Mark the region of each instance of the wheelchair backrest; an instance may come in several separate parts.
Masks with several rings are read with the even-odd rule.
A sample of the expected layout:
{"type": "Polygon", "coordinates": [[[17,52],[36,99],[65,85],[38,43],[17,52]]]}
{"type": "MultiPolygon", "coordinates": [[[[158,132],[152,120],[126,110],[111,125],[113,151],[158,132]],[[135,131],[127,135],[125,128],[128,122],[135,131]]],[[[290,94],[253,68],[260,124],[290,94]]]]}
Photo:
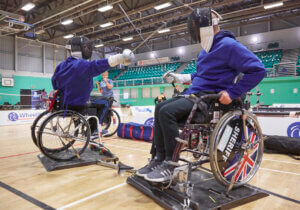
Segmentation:
{"type": "Polygon", "coordinates": [[[47,109],[50,113],[51,112],[60,110],[61,106],[61,97],[62,99],[60,91],[56,90],[52,90],[49,94],[49,97],[47,101],[47,109]]]}

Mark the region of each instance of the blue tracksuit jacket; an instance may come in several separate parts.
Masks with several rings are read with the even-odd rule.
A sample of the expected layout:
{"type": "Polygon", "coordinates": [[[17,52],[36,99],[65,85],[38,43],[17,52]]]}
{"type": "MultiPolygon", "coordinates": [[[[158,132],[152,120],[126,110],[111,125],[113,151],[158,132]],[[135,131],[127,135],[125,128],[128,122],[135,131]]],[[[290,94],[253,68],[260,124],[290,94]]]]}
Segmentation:
{"type": "Polygon", "coordinates": [[[204,49],[199,54],[197,62],[197,69],[196,73],[191,74],[192,84],[184,94],[194,94],[206,90],[212,90],[218,92],[222,90],[226,90],[232,99],[239,97],[244,93],[251,90],[253,88],[265,77],[265,70],[264,66],[258,58],[249,50],[235,39],[234,35],[228,31],[219,31],[214,37],[212,48],[208,54],[204,49]],[[244,74],[243,78],[236,84],[233,83],[235,77],[241,72],[244,74]]]}
{"type": "Polygon", "coordinates": [[[63,93],[63,106],[69,106],[67,105],[77,106],[81,106],[85,105],[89,98],[91,92],[93,88],[93,77],[97,76],[110,68],[109,64],[107,59],[95,60],[90,62],[83,59],[77,59],[71,56],[57,66],[54,74],[52,77],[52,85],[54,89],[57,89],[63,93]]]}

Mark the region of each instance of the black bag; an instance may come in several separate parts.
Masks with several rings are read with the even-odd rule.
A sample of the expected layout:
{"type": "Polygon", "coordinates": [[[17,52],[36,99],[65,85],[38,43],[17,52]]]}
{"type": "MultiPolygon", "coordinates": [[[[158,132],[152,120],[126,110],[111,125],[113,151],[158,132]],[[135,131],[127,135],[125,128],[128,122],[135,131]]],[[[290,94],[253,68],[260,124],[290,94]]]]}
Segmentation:
{"type": "Polygon", "coordinates": [[[295,138],[280,136],[268,136],[268,137],[264,142],[265,153],[274,153],[287,154],[291,156],[291,157],[295,159],[300,159],[292,156],[293,155],[300,155],[300,138],[295,138]]]}

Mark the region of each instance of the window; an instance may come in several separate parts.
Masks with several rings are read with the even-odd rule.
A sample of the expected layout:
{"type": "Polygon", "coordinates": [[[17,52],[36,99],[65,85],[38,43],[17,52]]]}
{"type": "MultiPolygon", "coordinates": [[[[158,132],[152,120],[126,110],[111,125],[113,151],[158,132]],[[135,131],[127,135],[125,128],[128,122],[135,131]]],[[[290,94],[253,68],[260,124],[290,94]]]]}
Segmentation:
{"type": "Polygon", "coordinates": [[[142,98],[150,98],[151,97],[150,94],[150,88],[142,88],[142,98]]]}
{"type": "Polygon", "coordinates": [[[152,98],[153,98],[157,97],[160,93],[160,88],[159,87],[156,87],[152,88],[152,98]]]}

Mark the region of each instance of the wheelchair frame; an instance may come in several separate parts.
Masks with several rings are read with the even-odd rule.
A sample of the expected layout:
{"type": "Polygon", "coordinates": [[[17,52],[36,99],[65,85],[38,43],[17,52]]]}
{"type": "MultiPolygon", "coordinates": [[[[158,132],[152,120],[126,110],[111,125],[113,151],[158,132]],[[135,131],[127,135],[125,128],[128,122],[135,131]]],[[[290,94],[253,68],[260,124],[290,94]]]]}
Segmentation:
{"type": "MultiPolygon", "coordinates": [[[[108,159],[112,160],[116,163],[117,157],[112,154],[109,149],[104,146],[102,140],[102,134],[101,125],[99,124],[99,120],[97,116],[84,116],[75,111],[67,110],[60,110],[60,103],[58,95],[58,91],[53,93],[53,98],[49,97],[49,106],[47,110],[39,115],[35,120],[31,128],[31,133],[33,141],[39,148],[42,153],[49,158],[58,161],[70,160],[76,157],[80,160],[80,154],[83,153],[89,143],[93,147],[90,149],[101,151],[102,155],[105,151],[105,155],[110,157],[108,159]],[[73,133],[69,132],[72,122],[70,121],[69,125],[68,132],[64,132],[64,128],[56,121],[57,125],[53,125],[53,118],[58,117],[58,120],[60,116],[66,117],[65,116],[82,120],[81,126],[85,126],[89,130],[86,131],[87,137],[85,140],[76,137],[76,132],[78,135],[80,125],[77,125],[72,132],[73,133]],[[46,149],[41,141],[43,132],[44,133],[58,137],[63,145],[62,147],[55,149],[46,149]],[[60,159],[56,157],[51,155],[51,153],[55,154],[65,150],[68,150],[71,146],[76,156],[66,159],[60,159]],[[96,120],[98,132],[97,135],[91,138],[90,127],[87,121],[90,119],[96,120]],[[79,153],[73,146],[75,141],[85,142],[85,145],[82,150],[81,149],[79,153]],[[45,133],[44,129],[46,125],[50,119],[52,120],[50,123],[50,131],[53,132],[46,131],[45,133]],[[38,122],[45,116],[47,117],[43,121],[39,127],[38,122]],[[99,143],[95,142],[95,139],[99,139],[99,143]],[[39,128],[38,132],[36,134],[36,128],[39,128]],[[63,142],[63,139],[68,142],[67,143],[63,142]],[[46,115],[52,113],[48,116],[46,115]],[[60,129],[60,132],[57,131],[60,129]]],[[[109,114],[109,111],[113,110],[109,108],[105,114],[109,114]]],[[[120,121],[120,116],[115,112],[117,115],[119,123],[120,121]]],[[[75,120],[73,123],[75,124],[75,120]]]]}
{"type": "Polygon", "coordinates": [[[185,203],[187,206],[193,187],[191,180],[191,172],[198,167],[206,169],[201,166],[203,163],[210,162],[211,168],[214,176],[219,183],[227,188],[227,193],[234,187],[238,187],[247,183],[255,174],[258,169],[262,159],[263,147],[263,139],[261,129],[255,116],[246,110],[243,106],[241,98],[236,101],[238,106],[234,107],[233,111],[230,111],[223,115],[218,122],[214,121],[211,121],[207,123],[199,124],[190,124],[196,112],[199,103],[203,100],[217,100],[221,96],[217,94],[209,94],[196,99],[196,101],[191,111],[185,124],[180,138],[176,138],[177,144],[174,152],[172,161],[169,162],[175,166],[172,178],[168,183],[164,183],[162,187],[164,189],[169,188],[172,184],[172,182],[176,180],[183,192],[185,192],[186,198],[185,203]],[[218,151],[217,144],[220,143],[219,138],[221,139],[225,131],[224,127],[225,127],[224,123],[228,123],[230,120],[235,119],[236,115],[241,117],[238,119],[242,121],[242,130],[245,140],[241,139],[241,143],[238,148],[236,165],[232,172],[230,180],[224,180],[223,175],[218,167],[218,162],[220,161],[216,155],[218,151]],[[257,151],[253,169],[251,169],[247,175],[248,177],[245,181],[239,183],[236,177],[237,173],[241,171],[241,162],[245,156],[244,154],[252,151],[256,147],[257,151]],[[207,144],[209,144],[209,153],[205,152],[196,151],[191,148],[191,143],[192,139],[190,138],[191,134],[198,131],[198,133],[205,132],[208,134],[207,144]],[[181,152],[188,152],[201,156],[195,163],[180,157],[181,152]],[[248,126],[252,126],[253,132],[259,138],[255,143],[255,139],[250,139],[248,135],[248,126]],[[200,159],[204,156],[209,156],[209,160],[200,159]],[[184,164],[179,165],[178,161],[184,162],[184,164]]]}

